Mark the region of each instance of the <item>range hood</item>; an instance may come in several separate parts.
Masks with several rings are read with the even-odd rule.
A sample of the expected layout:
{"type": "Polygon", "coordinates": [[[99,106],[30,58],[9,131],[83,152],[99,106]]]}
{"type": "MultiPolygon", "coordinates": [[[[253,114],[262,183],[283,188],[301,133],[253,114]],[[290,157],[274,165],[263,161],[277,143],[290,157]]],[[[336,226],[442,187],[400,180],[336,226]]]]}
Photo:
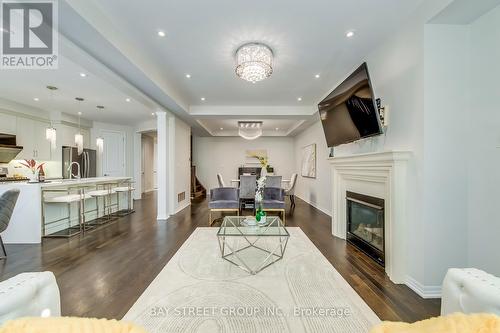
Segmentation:
{"type": "Polygon", "coordinates": [[[23,147],[17,145],[16,140],[16,136],[9,134],[4,134],[0,133],[0,163],[8,163],[11,161],[22,151],[23,147]]]}

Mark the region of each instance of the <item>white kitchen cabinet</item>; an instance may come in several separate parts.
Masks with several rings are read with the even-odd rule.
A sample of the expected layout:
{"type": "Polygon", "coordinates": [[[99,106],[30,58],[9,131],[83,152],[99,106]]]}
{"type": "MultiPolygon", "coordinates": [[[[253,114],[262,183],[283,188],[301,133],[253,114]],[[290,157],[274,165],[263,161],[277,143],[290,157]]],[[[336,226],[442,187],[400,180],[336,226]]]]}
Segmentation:
{"type": "Polygon", "coordinates": [[[17,131],[17,127],[16,125],[17,121],[17,117],[8,114],[0,113],[0,133],[16,135],[17,131]]]}
{"type": "Polygon", "coordinates": [[[17,117],[17,144],[24,147],[23,149],[16,159],[32,159],[46,161],[51,159],[50,149],[50,143],[46,138],[46,128],[50,125],[47,123],[31,119],[21,117],[17,117]]]}
{"type": "Polygon", "coordinates": [[[74,141],[75,129],[76,128],[68,126],[64,125],[59,125],[57,129],[57,139],[58,145],[63,146],[73,146],[75,145],[74,141]]]}
{"type": "Polygon", "coordinates": [[[75,136],[79,131],[83,136],[83,144],[84,148],[90,148],[90,131],[87,129],[83,129],[79,130],[78,128],[70,126],[64,125],[60,125],[58,128],[57,139],[59,146],[75,146],[75,136]]]}

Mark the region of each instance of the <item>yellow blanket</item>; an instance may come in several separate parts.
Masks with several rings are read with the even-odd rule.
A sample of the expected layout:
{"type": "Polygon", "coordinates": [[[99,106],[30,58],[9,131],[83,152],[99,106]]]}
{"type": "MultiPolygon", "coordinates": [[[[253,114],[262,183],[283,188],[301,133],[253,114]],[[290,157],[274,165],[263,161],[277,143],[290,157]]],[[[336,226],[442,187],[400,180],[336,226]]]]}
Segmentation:
{"type": "Polygon", "coordinates": [[[132,324],[114,320],[66,317],[52,317],[48,318],[25,318],[9,321],[0,328],[0,333],[146,333],[146,331],[132,324]]]}
{"type": "Polygon", "coordinates": [[[370,333],[500,333],[500,317],[492,314],[479,314],[467,315],[458,313],[446,316],[433,318],[421,321],[412,324],[391,322],[384,322],[373,329],[370,333]]]}

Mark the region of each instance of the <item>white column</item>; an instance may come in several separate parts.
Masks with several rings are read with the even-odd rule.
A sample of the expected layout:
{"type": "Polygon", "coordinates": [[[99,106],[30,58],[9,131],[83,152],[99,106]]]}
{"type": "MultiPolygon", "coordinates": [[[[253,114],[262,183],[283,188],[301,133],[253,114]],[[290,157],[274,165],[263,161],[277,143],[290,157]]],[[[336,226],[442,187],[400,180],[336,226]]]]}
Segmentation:
{"type": "Polygon", "coordinates": [[[168,179],[169,186],[168,195],[170,199],[169,202],[169,210],[171,214],[175,214],[175,201],[177,200],[177,196],[175,192],[175,179],[176,175],[175,170],[176,172],[175,165],[176,160],[175,153],[176,148],[175,145],[175,135],[176,117],[169,117],[169,123],[168,144],[169,148],[168,150],[169,172],[169,181],[168,179]]]}
{"type": "Polygon", "coordinates": [[[141,145],[142,134],[135,132],[134,135],[134,162],[133,162],[135,186],[134,197],[135,200],[140,200],[142,197],[142,156],[142,143],[141,145]]]}
{"type": "Polygon", "coordinates": [[[169,168],[168,153],[169,149],[168,140],[168,128],[169,126],[166,112],[160,111],[156,113],[157,117],[157,138],[158,142],[157,157],[157,179],[158,183],[157,198],[157,220],[166,220],[169,215],[169,207],[170,205],[168,200],[169,182],[169,168]]]}

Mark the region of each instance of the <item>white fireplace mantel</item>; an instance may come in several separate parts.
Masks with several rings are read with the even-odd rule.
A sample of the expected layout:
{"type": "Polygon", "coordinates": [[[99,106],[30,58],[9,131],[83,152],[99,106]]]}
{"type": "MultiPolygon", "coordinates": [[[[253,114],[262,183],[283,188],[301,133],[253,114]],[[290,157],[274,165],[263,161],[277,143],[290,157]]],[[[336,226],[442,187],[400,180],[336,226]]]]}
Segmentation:
{"type": "Polygon", "coordinates": [[[346,191],[350,191],[381,198],[385,200],[385,271],[393,283],[404,283],[406,278],[406,238],[407,234],[406,229],[408,205],[408,188],[407,173],[408,163],[412,158],[412,153],[407,151],[388,151],[386,152],[334,157],[329,159],[332,166],[332,198],[333,202],[332,227],[332,232],[334,236],[344,239],[346,238],[346,191]]]}

